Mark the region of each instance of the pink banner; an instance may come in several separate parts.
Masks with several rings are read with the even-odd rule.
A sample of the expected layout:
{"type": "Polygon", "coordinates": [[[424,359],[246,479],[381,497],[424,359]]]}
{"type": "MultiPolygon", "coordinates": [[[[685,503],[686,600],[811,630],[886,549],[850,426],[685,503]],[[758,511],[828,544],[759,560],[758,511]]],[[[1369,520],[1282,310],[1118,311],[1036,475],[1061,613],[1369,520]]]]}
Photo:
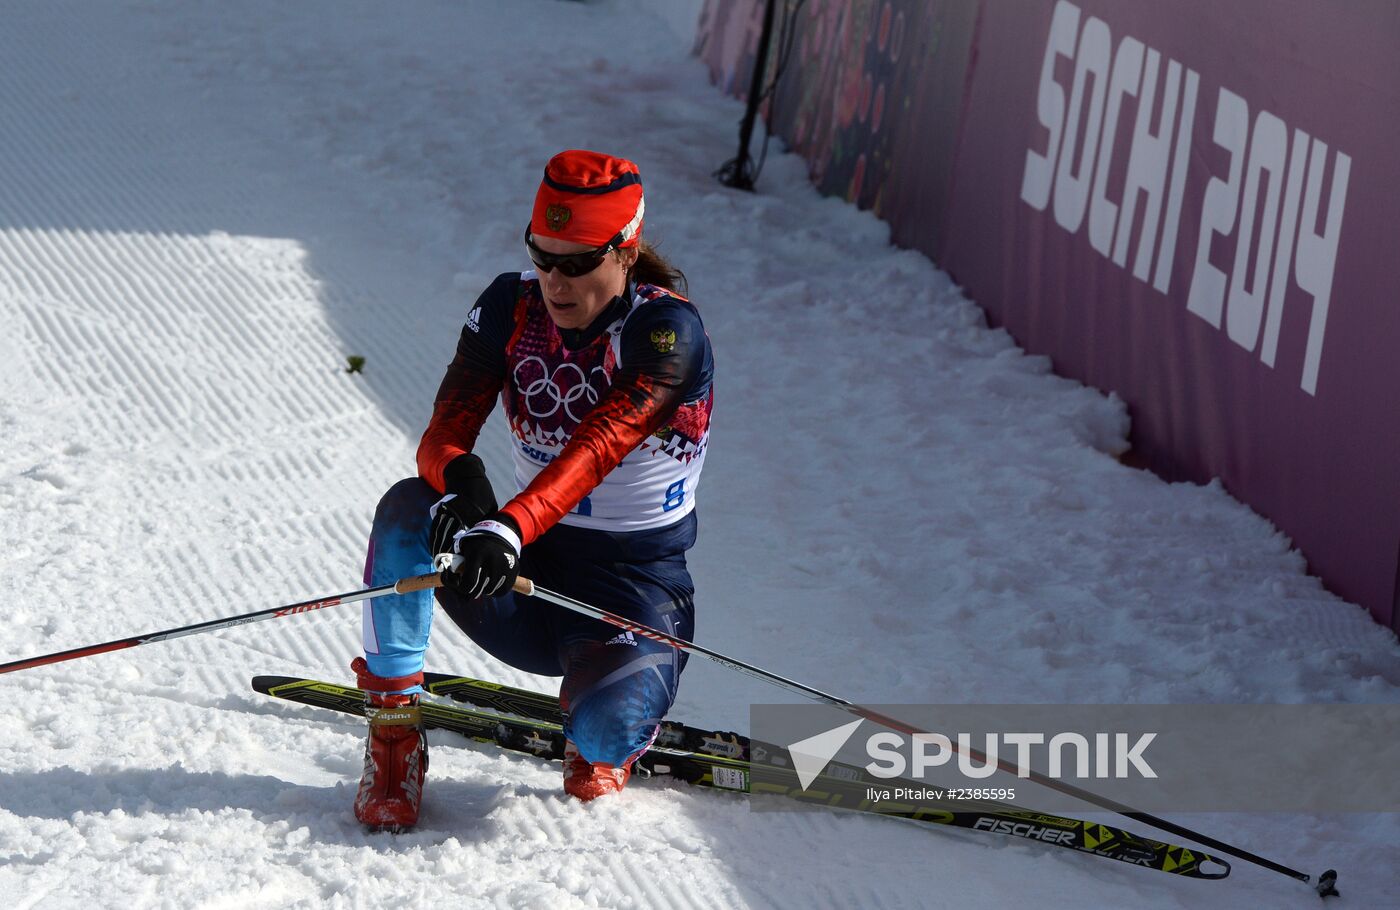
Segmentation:
{"type": "Polygon", "coordinates": [[[1051,354],[1057,371],[1118,392],[1132,407],[1134,445],[1152,467],[1169,477],[1203,481],[1213,476],[1289,534],[1330,588],[1366,606],[1381,622],[1396,626],[1397,560],[1400,550],[1400,423],[1392,410],[1400,383],[1400,261],[1393,238],[1400,216],[1400,25],[1392,3],[1369,0],[1323,3],[1312,0],[1179,0],[1171,5],[1141,0],[1044,1],[984,4],[947,218],[959,228],[944,234],[935,258],[1029,350],[1051,354]]]}
{"type": "MultiPolygon", "coordinates": [[[[890,220],[896,242],[927,252],[1030,351],[1051,355],[1057,372],[1121,394],[1131,408],[1135,456],[1168,478],[1203,482],[1213,477],[1288,533],[1329,587],[1400,629],[1400,435],[1389,409],[1399,387],[1400,257],[1390,250],[1400,207],[1400,23],[1391,0],[1177,0],[1169,5],[1149,0],[808,0],[797,19],[790,65],[764,110],[775,130],[809,161],[816,184],[890,220]]],[[[764,0],[707,0],[696,46],[718,84],[738,95],[747,93],[764,0]]]]}

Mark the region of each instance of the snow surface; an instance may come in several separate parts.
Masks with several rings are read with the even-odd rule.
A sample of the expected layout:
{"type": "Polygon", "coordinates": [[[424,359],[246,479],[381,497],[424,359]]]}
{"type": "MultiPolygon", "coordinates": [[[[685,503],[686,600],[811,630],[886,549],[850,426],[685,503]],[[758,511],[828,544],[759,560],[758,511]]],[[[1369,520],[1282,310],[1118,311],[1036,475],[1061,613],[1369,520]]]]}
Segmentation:
{"type": "MultiPolygon", "coordinates": [[[[800,159],[771,153],[757,196],[722,190],[709,173],[732,153],[741,105],[711,89],[669,2],[658,15],[643,0],[474,2],[53,0],[7,6],[0,34],[0,125],[0,595],[7,660],[358,588],[371,509],[383,488],[413,470],[413,451],[469,303],[497,272],[524,266],[519,238],[543,161],[564,147],[612,148],[638,160],[648,186],[648,232],[687,272],[717,349],[718,400],[695,553],[700,641],[828,690],[869,702],[1391,702],[1400,697],[1400,646],[1359,609],[1325,593],[1283,536],[1217,486],[1172,485],[1118,464],[1129,426],[1122,402],[1051,374],[1048,360],[1024,354],[920,254],[892,249],[883,223],[810,189],[800,159]],[[368,358],[362,376],[341,369],[348,353],[368,358]]],[[[1192,882],[1014,840],[834,813],[753,813],[744,799],[650,783],[585,807],[562,798],[556,768],[436,734],[423,825],[409,836],[365,835],[350,817],[363,723],[273,701],[248,690],[255,672],[345,678],[358,644],[359,609],[348,607],[0,676],[0,893],[5,907],[856,907],[1315,907],[1307,887],[1239,862],[1226,883],[1192,882]]],[[[1395,906],[1400,822],[1392,815],[1291,818],[1264,814],[1183,818],[1212,834],[1309,871],[1338,866],[1347,907],[1395,906]]],[[[757,682],[697,661],[688,670],[674,717],[744,730],[750,703],[784,699],[757,682]]],[[[429,667],[548,688],[483,655],[443,621],[429,667]]],[[[494,417],[482,444],[499,487],[508,476],[503,425],[494,417]]]]}
{"type": "Polygon", "coordinates": [[[705,4],[705,0],[634,0],[633,5],[642,6],[662,21],[681,41],[681,47],[688,49],[692,47],[701,13],[705,4]]]}

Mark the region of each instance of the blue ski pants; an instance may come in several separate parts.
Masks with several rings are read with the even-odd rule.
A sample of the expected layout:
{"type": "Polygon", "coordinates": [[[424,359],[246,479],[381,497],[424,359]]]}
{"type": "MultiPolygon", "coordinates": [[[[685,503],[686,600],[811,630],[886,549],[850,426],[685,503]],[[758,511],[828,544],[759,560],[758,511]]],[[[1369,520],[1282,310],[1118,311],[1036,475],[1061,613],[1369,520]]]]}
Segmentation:
{"type": "MultiPolygon", "coordinates": [[[[410,675],[422,670],[432,624],[434,595],[450,619],[483,649],[505,663],[534,674],[563,677],[560,696],[565,715],[565,733],[586,760],[619,765],[646,748],[673,702],[687,654],[538,599],[511,593],[472,600],[443,587],[434,591],[388,596],[365,602],[363,622],[365,657],[372,673],[388,678],[410,675]]],[[[621,534],[557,525],[523,549],[519,573],[546,588],[687,640],[693,640],[693,587],[684,554],[696,537],[694,513],[669,528],[621,534]]],[[[429,542],[429,508],[440,496],[426,481],[415,477],[397,482],[377,504],[365,570],[365,584],[375,586],[433,571],[429,542]]]]}

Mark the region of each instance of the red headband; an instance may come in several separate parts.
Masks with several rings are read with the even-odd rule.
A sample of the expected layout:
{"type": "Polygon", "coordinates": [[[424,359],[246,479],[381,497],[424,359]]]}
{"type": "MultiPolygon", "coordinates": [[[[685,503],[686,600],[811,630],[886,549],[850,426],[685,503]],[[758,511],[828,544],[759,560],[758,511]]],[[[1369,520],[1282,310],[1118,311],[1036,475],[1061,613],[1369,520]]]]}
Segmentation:
{"type": "Polygon", "coordinates": [[[619,247],[628,247],[637,243],[643,225],[644,199],[638,167],[629,160],[587,150],[568,150],[555,156],[549,161],[536,197],[530,227],[532,235],[552,237],[596,247],[612,243],[619,247]]]}

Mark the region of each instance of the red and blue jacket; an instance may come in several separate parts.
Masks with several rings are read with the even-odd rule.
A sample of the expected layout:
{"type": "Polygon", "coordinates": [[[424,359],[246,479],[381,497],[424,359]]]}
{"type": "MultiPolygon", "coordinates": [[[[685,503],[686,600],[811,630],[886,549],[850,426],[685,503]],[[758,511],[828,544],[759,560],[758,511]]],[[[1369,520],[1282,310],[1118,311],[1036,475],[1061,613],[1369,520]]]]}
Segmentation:
{"type": "Polygon", "coordinates": [[[432,418],[416,453],[420,475],[442,493],[452,488],[453,461],[472,451],[482,425],[500,396],[510,425],[517,494],[501,509],[520,526],[522,542],[527,545],[557,523],[598,530],[628,532],[668,527],[691,515],[708,440],[713,397],[713,356],[698,312],[689,301],[652,284],[631,285],[584,330],[559,329],[548,314],[534,272],[502,274],[484,291],[469,314],[452,361],[438,391],[432,418]]]}

